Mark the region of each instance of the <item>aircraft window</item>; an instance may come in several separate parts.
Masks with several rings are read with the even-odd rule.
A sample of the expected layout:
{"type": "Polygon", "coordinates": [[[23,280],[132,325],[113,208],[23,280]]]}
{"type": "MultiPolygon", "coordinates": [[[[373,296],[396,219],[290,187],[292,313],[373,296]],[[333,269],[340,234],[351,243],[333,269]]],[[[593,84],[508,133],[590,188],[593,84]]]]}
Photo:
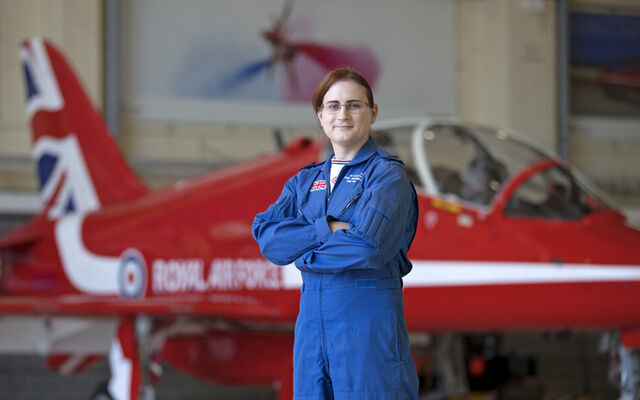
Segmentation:
{"type": "Polygon", "coordinates": [[[508,177],[507,171],[501,161],[492,156],[485,146],[478,138],[465,128],[448,125],[433,125],[426,130],[424,136],[424,147],[435,183],[439,191],[442,195],[461,199],[466,201],[484,206],[489,204],[503,183],[508,177]]]}
{"type": "Polygon", "coordinates": [[[378,146],[389,153],[398,157],[403,161],[406,173],[416,187],[422,187],[419,177],[416,170],[416,166],[411,151],[411,135],[415,126],[402,127],[386,130],[373,131],[372,136],[378,146]]]}
{"type": "Polygon", "coordinates": [[[513,176],[517,174],[522,170],[532,164],[549,157],[534,148],[524,143],[509,136],[503,131],[490,128],[478,127],[472,127],[471,130],[478,138],[492,156],[500,161],[506,168],[509,176],[513,176]]]}
{"type": "Polygon", "coordinates": [[[518,188],[509,201],[505,209],[505,215],[520,217],[565,220],[578,220],[592,212],[606,207],[605,203],[579,185],[577,181],[566,169],[559,167],[554,167],[540,172],[532,176],[518,188]]]}

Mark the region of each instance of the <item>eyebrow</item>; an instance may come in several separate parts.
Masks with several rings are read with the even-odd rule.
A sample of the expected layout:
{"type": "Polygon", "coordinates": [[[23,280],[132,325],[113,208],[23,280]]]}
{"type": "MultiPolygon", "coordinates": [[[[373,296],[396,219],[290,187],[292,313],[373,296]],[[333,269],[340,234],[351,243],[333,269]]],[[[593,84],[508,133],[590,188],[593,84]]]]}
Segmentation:
{"type": "MultiPolygon", "coordinates": [[[[354,99],[350,99],[352,100],[348,100],[344,103],[357,102],[366,102],[366,100],[354,99]]],[[[337,100],[330,100],[325,103],[341,103],[337,100]]]]}

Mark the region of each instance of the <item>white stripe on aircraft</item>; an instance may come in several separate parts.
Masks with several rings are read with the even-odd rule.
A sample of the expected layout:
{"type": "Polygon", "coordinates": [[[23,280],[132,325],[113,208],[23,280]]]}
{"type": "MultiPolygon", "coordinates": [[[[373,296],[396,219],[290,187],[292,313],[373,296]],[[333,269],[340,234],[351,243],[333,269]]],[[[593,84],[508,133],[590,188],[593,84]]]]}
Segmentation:
{"type": "Polygon", "coordinates": [[[118,274],[120,263],[120,257],[100,256],[92,253],[85,247],[82,237],[82,227],[86,214],[70,214],[57,221],[55,229],[55,236],[59,252],[65,273],[72,283],[78,290],[93,294],[101,295],[118,294],[118,274]]]}
{"type": "Polygon", "coordinates": [[[47,53],[42,39],[38,38],[33,38],[30,42],[31,53],[25,47],[21,48],[20,53],[23,61],[27,64],[32,79],[37,91],[27,102],[27,116],[30,119],[34,113],[40,110],[56,111],[62,108],[64,103],[47,53]]]}
{"type": "MultiPolygon", "coordinates": [[[[610,265],[534,263],[502,262],[444,261],[433,261],[417,260],[412,262],[413,270],[403,278],[404,287],[470,286],[487,285],[562,283],[580,282],[609,282],[640,281],[640,266],[610,265]]],[[[301,288],[302,280],[300,272],[293,263],[283,268],[283,287],[287,289],[301,288]]]]}
{"type": "Polygon", "coordinates": [[[562,283],[579,282],[640,281],[640,268],[636,266],[576,264],[498,262],[428,261],[412,261],[414,267],[410,273],[403,278],[405,287],[431,286],[452,286],[522,284],[562,283]]]}

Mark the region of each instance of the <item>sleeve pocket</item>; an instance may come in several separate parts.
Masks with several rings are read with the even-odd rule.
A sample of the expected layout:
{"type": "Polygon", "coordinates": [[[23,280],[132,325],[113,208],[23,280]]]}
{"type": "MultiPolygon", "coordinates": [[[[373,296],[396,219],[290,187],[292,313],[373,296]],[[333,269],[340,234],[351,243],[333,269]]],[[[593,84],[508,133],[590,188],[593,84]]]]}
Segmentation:
{"type": "Polygon", "coordinates": [[[397,201],[383,191],[375,190],[370,193],[363,206],[361,221],[357,229],[362,233],[372,242],[371,244],[377,247],[381,240],[389,222],[397,206],[397,201]]]}
{"type": "Polygon", "coordinates": [[[294,200],[294,196],[290,195],[284,195],[279,198],[268,210],[268,219],[283,219],[288,217],[295,216],[290,210],[293,204],[294,200]]]}

